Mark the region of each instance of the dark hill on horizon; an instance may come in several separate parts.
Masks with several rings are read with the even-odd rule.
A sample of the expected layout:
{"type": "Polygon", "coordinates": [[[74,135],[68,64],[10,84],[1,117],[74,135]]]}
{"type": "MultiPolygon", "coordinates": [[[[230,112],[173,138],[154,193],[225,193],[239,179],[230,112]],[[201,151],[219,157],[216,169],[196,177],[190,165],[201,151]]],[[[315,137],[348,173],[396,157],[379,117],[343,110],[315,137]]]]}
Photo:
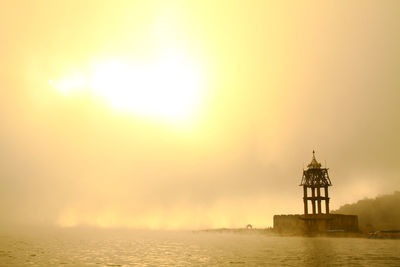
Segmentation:
{"type": "Polygon", "coordinates": [[[400,191],[395,191],[393,194],[381,195],[373,199],[369,198],[362,199],[357,202],[352,204],[348,204],[341,206],[338,210],[332,211],[332,213],[351,214],[358,215],[359,223],[360,230],[364,232],[370,232],[380,230],[400,230],[400,191]]]}

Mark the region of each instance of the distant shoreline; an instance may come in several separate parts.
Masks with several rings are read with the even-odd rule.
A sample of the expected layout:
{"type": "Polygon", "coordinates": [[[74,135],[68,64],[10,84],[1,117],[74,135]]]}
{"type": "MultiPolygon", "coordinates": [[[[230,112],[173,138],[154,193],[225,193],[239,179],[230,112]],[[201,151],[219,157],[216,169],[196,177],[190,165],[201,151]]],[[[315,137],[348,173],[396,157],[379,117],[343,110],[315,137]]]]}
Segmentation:
{"type": "Polygon", "coordinates": [[[277,235],[272,228],[254,228],[250,229],[246,228],[218,228],[214,229],[206,229],[195,231],[197,232],[201,232],[220,233],[226,233],[245,234],[260,234],[277,235]]]}
{"type": "Polygon", "coordinates": [[[276,232],[273,228],[255,228],[251,229],[243,228],[219,228],[215,229],[207,229],[195,231],[194,232],[212,233],[231,234],[259,234],[271,236],[284,237],[298,236],[303,237],[341,237],[348,238],[346,237],[353,238],[367,238],[371,237],[371,234],[347,232],[323,232],[300,235],[298,234],[284,234],[276,232]]]}

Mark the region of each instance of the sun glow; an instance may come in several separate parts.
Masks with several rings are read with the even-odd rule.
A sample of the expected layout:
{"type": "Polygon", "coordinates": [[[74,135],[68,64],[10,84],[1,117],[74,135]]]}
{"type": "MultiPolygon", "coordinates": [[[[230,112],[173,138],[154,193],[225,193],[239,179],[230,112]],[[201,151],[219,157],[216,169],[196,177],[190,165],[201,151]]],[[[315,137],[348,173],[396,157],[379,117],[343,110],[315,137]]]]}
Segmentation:
{"type": "Polygon", "coordinates": [[[88,91],[96,97],[106,101],[111,106],[116,109],[130,112],[148,117],[155,117],[170,121],[180,121],[189,119],[195,112],[202,95],[202,82],[200,72],[188,60],[178,55],[167,55],[155,61],[140,63],[133,63],[121,60],[112,60],[105,62],[93,64],[86,75],[79,72],[56,81],[50,80],[49,83],[61,92],[67,94],[88,91]]]}

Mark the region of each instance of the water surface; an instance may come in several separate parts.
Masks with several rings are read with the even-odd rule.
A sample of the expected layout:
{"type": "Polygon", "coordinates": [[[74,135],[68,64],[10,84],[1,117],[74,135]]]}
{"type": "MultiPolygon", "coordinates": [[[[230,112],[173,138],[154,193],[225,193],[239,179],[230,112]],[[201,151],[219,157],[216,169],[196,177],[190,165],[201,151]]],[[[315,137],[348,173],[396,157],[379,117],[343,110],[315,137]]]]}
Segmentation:
{"type": "Polygon", "coordinates": [[[361,266],[400,266],[400,240],[374,240],[359,238],[322,238],[280,237],[255,234],[241,234],[155,231],[102,230],[84,229],[54,229],[50,231],[41,230],[7,233],[0,235],[0,266],[190,266],[296,266],[338,266],[342,265],[361,266]]]}

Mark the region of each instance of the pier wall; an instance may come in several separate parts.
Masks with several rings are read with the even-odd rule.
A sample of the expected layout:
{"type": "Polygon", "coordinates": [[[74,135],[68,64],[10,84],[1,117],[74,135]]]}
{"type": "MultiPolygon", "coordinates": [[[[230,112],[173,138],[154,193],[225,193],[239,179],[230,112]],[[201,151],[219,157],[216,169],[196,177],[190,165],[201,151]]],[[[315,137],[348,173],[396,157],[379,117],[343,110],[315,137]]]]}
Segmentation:
{"type": "Polygon", "coordinates": [[[287,234],[295,234],[318,233],[330,232],[334,231],[349,232],[359,232],[358,223],[358,217],[355,215],[331,214],[312,214],[310,215],[275,215],[273,219],[274,226],[274,230],[278,233],[287,234]]]}

